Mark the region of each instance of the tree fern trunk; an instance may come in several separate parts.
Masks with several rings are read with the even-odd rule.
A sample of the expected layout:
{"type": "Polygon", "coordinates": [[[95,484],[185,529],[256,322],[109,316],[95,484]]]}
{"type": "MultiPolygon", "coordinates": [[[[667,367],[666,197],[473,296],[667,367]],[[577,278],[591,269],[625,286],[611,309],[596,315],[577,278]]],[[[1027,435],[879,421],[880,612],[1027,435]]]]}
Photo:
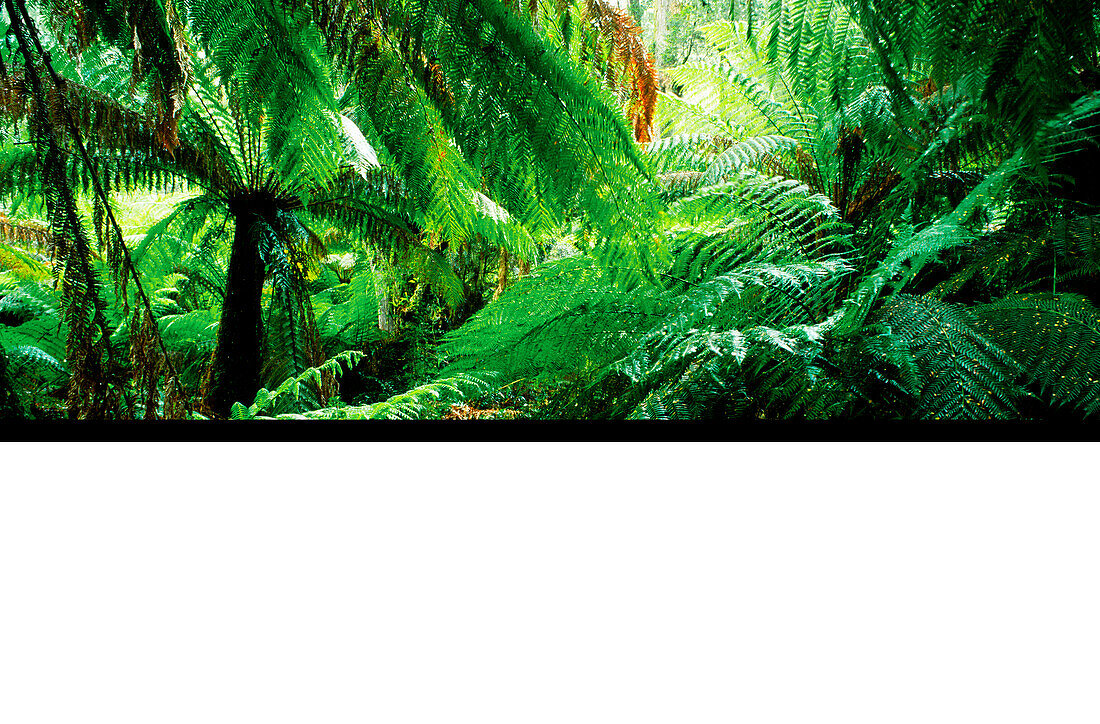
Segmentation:
{"type": "Polygon", "coordinates": [[[210,412],[227,417],[233,402],[251,404],[260,385],[263,333],[261,299],[264,280],[264,266],[261,259],[258,238],[252,231],[258,219],[254,211],[245,210],[236,214],[236,221],[216,349],[206,393],[205,403],[210,412]]]}

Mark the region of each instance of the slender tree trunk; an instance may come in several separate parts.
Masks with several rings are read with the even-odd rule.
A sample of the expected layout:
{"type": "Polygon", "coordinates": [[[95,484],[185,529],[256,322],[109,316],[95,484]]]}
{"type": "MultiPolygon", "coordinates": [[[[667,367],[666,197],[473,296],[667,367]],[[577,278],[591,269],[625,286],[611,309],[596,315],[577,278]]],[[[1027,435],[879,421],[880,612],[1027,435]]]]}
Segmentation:
{"type": "Polygon", "coordinates": [[[379,283],[380,287],[380,292],[378,296],[378,314],[377,325],[380,330],[387,333],[393,333],[395,330],[392,311],[392,304],[388,281],[383,278],[379,283]]]}
{"type": "Polygon", "coordinates": [[[233,403],[251,404],[259,388],[263,345],[263,331],[261,302],[265,271],[260,255],[258,240],[252,229],[258,219],[255,212],[246,209],[235,213],[235,228],[217,342],[205,399],[206,407],[215,414],[228,416],[233,403]]]}
{"type": "Polygon", "coordinates": [[[662,67],[663,61],[662,60],[666,46],[667,30],[667,16],[669,0],[654,0],[655,8],[655,63],[658,68],[662,67]]]}
{"type": "Polygon", "coordinates": [[[502,248],[500,253],[500,257],[498,267],[498,280],[492,297],[492,301],[496,301],[501,295],[507,287],[509,281],[508,276],[511,260],[509,255],[506,249],[502,248]]]}

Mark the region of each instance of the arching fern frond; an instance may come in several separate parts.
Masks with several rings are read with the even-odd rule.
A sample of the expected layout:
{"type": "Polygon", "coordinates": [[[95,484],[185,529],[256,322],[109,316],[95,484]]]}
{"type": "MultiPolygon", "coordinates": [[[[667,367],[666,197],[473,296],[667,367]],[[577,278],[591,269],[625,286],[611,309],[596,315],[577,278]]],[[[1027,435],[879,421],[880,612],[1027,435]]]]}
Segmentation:
{"type": "Polygon", "coordinates": [[[1100,312],[1083,297],[1069,294],[1015,294],[987,305],[979,305],[971,310],[974,328],[1001,347],[1023,367],[1028,384],[1037,383],[1039,393],[1054,406],[1074,408],[1085,418],[1093,417],[1100,408],[1100,312]]]}
{"type": "Polygon", "coordinates": [[[811,192],[809,188],[793,180],[776,177],[769,178],[746,168],[728,182],[699,189],[696,194],[674,203],[669,212],[681,223],[696,224],[704,220],[729,222],[735,220],[751,225],[759,235],[763,244],[772,248],[789,247],[792,254],[812,258],[828,251],[837,252],[843,245],[842,239],[848,228],[841,221],[837,212],[827,198],[811,192]]]}
{"type": "Polygon", "coordinates": [[[487,380],[485,375],[459,374],[422,385],[378,403],[364,406],[344,406],[319,409],[299,414],[279,414],[276,419],[370,420],[413,420],[438,418],[454,403],[486,393],[492,389],[492,383],[487,380]]]}
{"type": "Polygon", "coordinates": [[[1017,404],[1024,393],[1015,382],[1025,369],[990,337],[982,333],[964,308],[926,298],[900,294],[884,302],[875,318],[905,340],[920,372],[921,383],[916,414],[925,419],[1010,419],[1017,416],[1017,404]]]}

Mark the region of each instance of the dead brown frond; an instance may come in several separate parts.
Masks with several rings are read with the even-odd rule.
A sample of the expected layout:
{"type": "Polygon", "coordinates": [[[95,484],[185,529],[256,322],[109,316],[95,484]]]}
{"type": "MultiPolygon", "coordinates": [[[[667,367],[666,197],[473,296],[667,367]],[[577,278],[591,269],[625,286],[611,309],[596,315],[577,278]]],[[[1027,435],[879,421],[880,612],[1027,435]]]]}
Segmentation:
{"type": "Polygon", "coordinates": [[[8,219],[5,215],[0,214],[0,240],[26,249],[33,248],[40,253],[50,248],[50,231],[48,227],[29,221],[16,221],[8,219]]]}
{"type": "Polygon", "coordinates": [[[501,248],[498,268],[497,283],[492,296],[493,301],[497,300],[504,291],[508,284],[509,278],[508,274],[511,262],[510,256],[505,248],[501,248]]]}
{"type": "Polygon", "coordinates": [[[74,192],[67,172],[58,130],[50,123],[41,76],[35,66],[23,18],[29,16],[21,5],[22,17],[12,0],[6,0],[6,6],[25,66],[26,83],[22,86],[36,101],[29,126],[34,144],[40,155],[41,173],[50,230],[50,243],[55,259],[53,274],[67,326],[66,354],[71,372],[66,397],[69,418],[75,419],[105,419],[120,408],[121,386],[117,384],[118,367],[111,355],[110,332],[105,316],[106,304],[100,292],[100,284],[91,262],[91,252],[87,237],[77,212],[74,192]]]}
{"type": "Polygon", "coordinates": [[[144,420],[158,419],[158,408],[160,404],[160,380],[164,370],[164,360],[159,344],[156,323],[146,309],[139,308],[134,311],[130,324],[130,357],[134,387],[144,406],[144,420]]]}
{"type": "MultiPolygon", "coordinates": [[[[657,79],[654,59],[645,48],[641,31],[629,14],[604,0],[586,0],[586,22],[594,26],[608,48],[608,53],[602,73],[609,86],[616,91],[623,102],[637,142],[644,143],[652,141],[652,129],[657,97],[657,79]]],[[[599,49],[591,49],[596,59],[601,60],[599,49]]]]}

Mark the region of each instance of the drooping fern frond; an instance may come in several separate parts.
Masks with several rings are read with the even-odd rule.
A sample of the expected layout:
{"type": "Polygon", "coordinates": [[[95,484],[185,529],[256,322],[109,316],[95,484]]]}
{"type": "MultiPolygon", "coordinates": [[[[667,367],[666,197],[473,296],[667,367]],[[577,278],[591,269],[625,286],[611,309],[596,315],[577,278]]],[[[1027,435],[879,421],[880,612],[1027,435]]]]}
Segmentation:
{"type": "Polygon", "coordinates": [[[560,224],[564,213],[582,213],[601,238],[624,247],[619,262],[630,256],[636,275],[652,267],[652,231],[656,200],[645,176],[646,168],[621,117],[611,110],[610,94],[585,82],[586,76],[570,66],[567,52],[544,41],[525,19],[499,0],[481,0],[471,3],[427,2],[413,6],[393,5],[386,17],[373,16],[371,8],[340,3],[315,17],[334,56],[350,70],[357,95],[357,122],[371,125],[408,180],[410,192],[426,210],[427,226],[451,232],[470,226],[462,222],[473,191],[483,192],[534,233],[547,230],[546,224],[560,224]],[[393,28],[409,42],[398,42],[389,34],[393,28]],[[453,135],[457,149],[446,142],[446,132],[453,135]]]}
{"type": "Polygon", "coordinates": [[[1009,419],[1017,417],[1017,408],[1022,392],[1015,382],[1025,369],[990,336],[984,335],[964,308],[926,298],[900,294],[884,302],[875,318],[905,340],[918,367],[922,383],[916,413],[923,419],[1009,419]]]}
{"type": "Polygon", "coordinates": [[[810,259],[828,252],[835,253],[843,247],[842,239],[847,229],[829,200],[796,181],[777,177],[768,178],[750,169],[739,171],[730,181],[699,189],[693,196],[677,201],[670,211],[682,224],[697,224],[703,221],[725,223],[735,220],[740,224],[750,224],[766,247],[792,249],[794,253],[810,259]]]}
{"type": "Polygon", "coordinates": [[[974,328],[1001,347],[1024,368],[1027,384],[1037,384],[1039,394],[1053,406],[1072,408],[1086,418],[1092,417],[1100,407],[1100,314],[1096,307],[1080,296],[1069,294],[1014,294],[990,304],[976,306],[971,311],[974,328]]]}
{"type": "Polygon", "coordinates": [[[713,159],[706,171],[706,183],[711,184],[717,183],[732,171],[736,171],[758,162],[765,157],[773,157],[782,152],[789,151],[793,152],[797,146],[797,142],[791,138],[773,135],[748,138],[733,144],[713,159]]]}
{"type": "Polygon", "coordinates": [[[815,117],[810,109],[802,106],[798,98],[788,97],[782,100],[776,97],[762,81],[736,67],[728,58],[716,63],[697,61],[668,71],[670,79],[691,89],[689,95],[683,99],[686,104],[684,117],[673,120],[683,129],[674,127],[674,133],[698,132],[704,129],[688,122],[692,116],[704,121],[714,130],[731,132],[738,137],[777,135],[793,138],[801,144],[811,141],[815,117]]]}
{"type": "Polygon", "coordinates": [[[26,63],[26,69],[38,101],[34,122],[38,129],[35,141],[42,151],[42,174],[54,252],[59,262],[53,269],[64,305],[68,336],[66,349],[72,368],[68,394],[69,415],[73,418],[104,419],[117,405],[118,387],[112,384],[114,375],[109,339],[110,333],[105,315],[106,304],[101,294],[99,280],[92,266],[89,240],[77,212],[74,194],[61,152],[59,139],[45,116],[42,85],[33,64],[27,38],[9,0],[8,6],[26,63]]]}
{"type": "Polygon", "coordinates": [[[658,83],[654,58],[646,49],[640,28],[630,14],[606,0],[559,1],[550,4],[533,2],[527,7],[535,27],[541,27],[545,36],[562,45],[578,63],[587,67],[616,93],[633,128],[635,140],[642,143],[651,140],[658,83]]]}
{"type": "Polygon", "coordinates": [[[66,38],[70,44],[67,50],[74,55],[91,47],[97,38],[120,47],[134,47],[130,84],[132,89],[145,84],[150,103],[154,108],[155,136],[159,144],[170,152],[179,143],[176,136],[177,122],[182,112],[191,75],[191,50],[182,18],[171,0],[47,0],[43,4],[58,35],[66,38]]]}
{"type": "MultiPolygon", "coordinates": [[[[805,188],[789,188],[780,181],[752,177],[737,185],[715,187],[672,206],[677,225],[668,233],[674,261],[662,273],[662,287],[623,288],[586,257],[569,258],[537,266],[531,277],[519,282],[440,345],[450,363],[443,374],[467,370],[493,370],[503,384],[531,381],[557,390],[552,403],[541,414],[571,417],[706,417],[744,414],[769,407],[770,402],[751,400],[744,387],[769,367],[767,360],[784,359],[785,369],[813,375],[810,361],[819,353],[829,311],[849,266],[838,257],[808,258],[795,238],[811,243],[833,239],[842,230],[829,222],[829,204],[808,195],[805,188]]],[[[778,392],[790,397],[805,380],[778,392]]]]}

